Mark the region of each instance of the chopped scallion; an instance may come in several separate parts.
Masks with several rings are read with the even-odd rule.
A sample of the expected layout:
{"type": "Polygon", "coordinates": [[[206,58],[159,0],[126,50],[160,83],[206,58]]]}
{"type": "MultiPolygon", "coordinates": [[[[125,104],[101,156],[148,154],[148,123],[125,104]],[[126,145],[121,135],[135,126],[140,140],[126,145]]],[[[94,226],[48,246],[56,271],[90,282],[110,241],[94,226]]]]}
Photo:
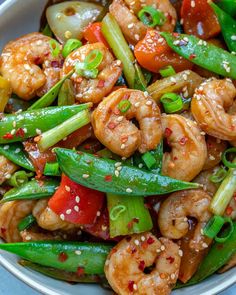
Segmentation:
{"type": "Polygon", "coordinates": [[[119,102],[118,107],[118,109],[122,112],[120,113],[125,113],[130,109],[131,105],[130,101],[128,100],[123,100],[119,102]]]}
{"type": "Polygon", "coordinates": [[[225,220],[224,218],[220,216],[214,215],[208,222],[203,230],[204,235],[212,239],[215,238],[220,231],[225,222],[225,220]]]}
{"type": "Polygon", "coordinates": [[[92,70],[97,68],[101,63],[103,59],[103,55],[102,52],[96,49],[94,50],[92,50],[86,57],[84,61],[86,71],[87,70],[92,70]]]}
{"type": "Polygon", "coordinates": [[[31,172],[27,173],[26,171],[22,170],[15,172],[8,181],[8,183],[9,185],[14,187],[18,187],[26,183],[27,181],[28,183],[29,178],[33,176],[35,174],[31,172]]]}
{"type": "Polygon", "coordinates": [[[236,163],[231,162],[226,159],[227,154],[232,153],[236,153],[236,149],[235,147],[231,147],[233,148],[230,148],[224,151],[222,155],[222,161],[225,166],[229,168],[236,168],[236,163]]]}
{"type": "Polygon", "coordinates": [[[227,241],[230,237],[232,234],[234,230],[234,225],[232,219],[228,217],[227,217],[225,218],[224,219],[224,225],[226,224],[230,225],[229,226],[223,236],[217,234],[215,237],[215,241],[219,243],[223,243],[227,241]]]}
{"type": "Polygon", "coordinates": [[[127,210],[125,206],[123,205],[117,205],[111,208],[113,209],[110,210],[110,214],[109,215],[111,220],[114,221],[118,219],[121,214],[127,210]]]}
{"type": "Polygon", "coordinates": [[[146,25],[150,27],[161,26],[166,22],[166,18],[162,11],[158,10],[151,6],[145,6],[138,12],[138,16],[141,21],[146,25]]]}
{"type": "Polygon", "coordinates": [[[65,58],[72,52],[78,48],[82,46],[82,42],[80,40],[76,39],[69,39],[64,46],[62,52],[62,56],[65,58]]]}
{"type": "Polygon", "coordinates": [[[60,176],[61,174],[58,162],[53,162],[55,163],[46,163],[45,165],[43,174],[49,176],[60,176]]]}
{"type": "Polygon", "coordinates": [[[33,215],[29,215],[27,216],[19,222],[18,226],[17,227],[20,232],[25,230],[32,226],[36,221],[35,217],[33,215]]]}
{"type": "Polygon", "coordinates": [[[161,69],[159,70],[161,71],[159,71],[162,77],[164,78],[169,77],[176,74],[175,70],[174,69],[171,65],[169,65],[161,69]]]}
{"type": "Polygon", "coordinates": [[[224,168],[220,168],[210,176],[210,181],[214,183],[219,183],[226,177],[227,173],[227,172],[224,168]]]}
{"type": "Polygon", "coordinates": [[[154,156],[149,152],[146,152],[146,153],[142,155],[142,159],[148,168],[150,169],[156,164],[156,160],[154,156]]]}
{"type": "Polygon", "coordinates": [[[166,113],[174,113],[178,111],[182,110],[183,106],[183,102],[181,96],[175,93],[165,93],[160,99],[160,100],[163,105],[164,109],[166,113]]]}
{"type": "Polygon", "coordinates": [[[49,44],[51,51],[53,57],[58,57],[60,53],[60,45],[55,39],[51,39],[49,42],[49,44]]]}

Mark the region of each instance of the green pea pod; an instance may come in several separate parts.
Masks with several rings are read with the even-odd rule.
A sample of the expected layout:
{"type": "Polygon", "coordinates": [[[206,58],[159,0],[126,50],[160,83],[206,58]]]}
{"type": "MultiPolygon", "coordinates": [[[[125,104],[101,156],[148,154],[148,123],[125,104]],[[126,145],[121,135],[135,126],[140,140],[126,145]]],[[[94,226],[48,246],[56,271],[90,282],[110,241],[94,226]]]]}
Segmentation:
{"type": "Polygon", "coordinates": [[[154,172],[156,173],[160,173],[162,171],[162,167],[163,151],[163,142],[162,140],[155,150],[150,151],[150,152],[155,159],[156,159],[156,164],[151,168],[153,169],[151,169],[154,174],[154,172]]]}
{"type": "Polygon", "coordinates": [[[29,228],[34,224],[36,223],[36,218],[31,214],[27,216],[20,221],[17,227],[20,232],[25,230],[29,228]]]}
{"type": "Polygon", "coordinates": [[[43,274],[49,277],[51,277],[55,279],[68,282],[85,283],[90,283],[107,284],[107,279],[106,281],[105,275],[89,275],[83,274],[85,275],[80,275],[74,272],[70,272],[56,269],[51,267],[46,267],[39,264],[33,263],[29,261],[25,260],[20,260],[19,263],[21,266],[26,267],[43,274]]]}
{"type": "Polygon", "coordinates": [[[55,148],[56,153],[59,165],[63,173],[76,182],[87,187],[95,189],[103,192],[124,195],[138,196],[143,195],[156,195],[169,193],[175,191],[193,188],[198,188],[199,184],[185,182],[174,179],[130,166],[123,164],[118,177],[116,172],[116,161],[108,159],[100,158],[90,154],[72,151],[73,150],[59,148],[55,148]],[[105,181],[108,175],[112,177],[112,181],[105,181]]]}
{"type": "Polygon", "coordinates": [[[107,256],[112,248],[112,245],[107,244],[93,243],[88,243],[51,241],[34,241],[36,242],[18,243],[10,243],[0,244],[0,249],[13,253],[21,257],[34,263],[59,269],[66,271],[79,273],[80,271],[85,274],[104,274],[104,266],[107,256]]]}
{"type": "Polygon", "coordinates": [[[222,0],[218,2],[217,1],[217,5],[227,13],[233,17],[235,17],[236,15],[236,0],[222,0]]]}
{"type": "Polygon", "coordinates": [[[15,114],[5,115],[0,122],[0,144],[14,142],[23,141],[28,138],[33,137],[37,135],[39,130],[42,132],[44,132],[55,127],[75,115],[79,112],[88,108],[92,104],[82,104],[80,105],[67,106],[55,107],[50,107],[42,109],[36,110],[30,110],[23,112],[15,114]]]}
{"type": "Polygon", "coordinates": [[[56,189],[59,185],[59,181],[56,179],[47,179],[42,182],[38,181],[34,179],[17,188],[14,188],[5,193],[1,201],[2,202],[6,202],[16,200],[21,200],[28,199],[28,200],[45,198],[53,195],[56,189]]]}
{"type": "Polygon", "coordinates": [[[234,222],[234,228],[233,232],[229,238],[223,243],[221,243],[215,242],[211,248],[209,252],[203,261],[195,274],[188,282],[184,284],[179,282],[176,286],[176,288],[181,288],[186,286],[190,286],[198,283],[214,273],[224,265],[225,265],[232,255],[236,253],[236,222],[234,222]]]}
{"type": "Polygon", "coordinates": [[[210,4],[214,11],[217,16],[219,22],[221,27],[221,31],[225,41],[229,50],[232,51],[236,52],[236,20],[231,17],[230,15],[225,12],[215,4],[212,1],[210,4]]]}
{"type": "Polygon", "coordinates": [[[66,79],[70,78],[74,71],[71,71],[65,76],[57,83],[44,95],[42,97],[29,107],[29,110],[38,109],[46,107],[51,105],[54,101],[58,95],[59,92],[62,86],[66,79]]]}
{"type": "Polygon", "coordinates": [[[19,166],[31,171],[35,171],[35,169],[33,165],[29,159],[26,153],[25,153],[23,145],[20,143],[12,143],[10,144],[0,145],[0,154],[4,156],[11,161],[19,166]]]}
{"type": "Polygon", "coordinates": [[[173,34],[166,32],[161,32],[160,35],[166,40],[168,45],[177,53],[181,56],[198,65],[208,70],[220,75],[234,79],[236,79],[236,56],[235,56],[227,51],[212,44],[198,38],[192,35],[182,34],[173,34]]]}
{"type": "Polygon", "coordinates": [[[75,95],[73,85],[71,80],[70,79],[66,79],[63,84],[59,92],[58,97],[58,106],[69,105],[73,105],[75,102],[75,95]]]}

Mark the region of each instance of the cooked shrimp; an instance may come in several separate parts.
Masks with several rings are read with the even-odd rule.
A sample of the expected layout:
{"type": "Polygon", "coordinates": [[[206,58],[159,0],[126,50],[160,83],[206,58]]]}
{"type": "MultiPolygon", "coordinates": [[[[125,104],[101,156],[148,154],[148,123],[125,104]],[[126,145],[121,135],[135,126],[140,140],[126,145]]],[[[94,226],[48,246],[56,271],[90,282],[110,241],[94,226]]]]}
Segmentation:
{"type": "Polygon", "coordinates": [[[99,141],[113,152],[123,157],[130,157],[137,149],[142,153],[155,148],[160,141],[162,136],[160,115],[160,111],[155,101],[153,101],[151,97],[138,90],[124,89],[120,89],[113,92],[100,103],[92,115],[92,125],[94,129],[94,132],[99,141]],[[128,100],[131,105],[129,109],[124,113],[120,112],[118,106],[120,102],[128,100]],[[140,127],[140,131],[130,120],[136,118],[140,127]]]}
{"type": "Polygon", "coordinates": [[[7,242],[18,242],[22,241],[22,239],[19,232],[17,227],[20,221],[25,217],[31,213],[36,201],[26,200],[22,200],[24,201],[13,201],[5,203],[0,207],[0,236],[7,242]]]}
{"type": "Polygon", "coordinates": [[[28,100],[36,96],[36,95],[40,96],[47,92],[60,78],[60,68],[62,64],[62,56],[54,57],[51,52],[50,43],[51,38],[39,33],[32,33],[23,36],[7,44],[3,49],[0,61],[0,71],[3,76],[10,81],[14,93],[23,99],[28,100]]]}
{"type": "Polygon", "coordinates": [[[42,233],[37,232],[30,230],[32,229],[27,229],[25,230],[20,232],[20,236],[22,237],[23,242],[35,241],[50,240],[59,240],[62,238],[58,235],[54,235],[52,232],[42,233]]]}
{"type": "Polygon", "coordinates": [[[135,44],[140,40],[144,38],[148,27],[143,24],[137,17],[139,11],[145,6],[151,6],[159,10],[165,14],[166,20],[164,24],[160,27],[156,26],[155,29],[163,31],[168,31],[172,32],[175,27],[177,16],[175,9],[171,4],[169,0],[134,0],[136,1],[130,0],[113,0],[113,1],[109,8],[110,12],[115,18],[118,23],[128,42],[135,44]]]}
{"type": "Polygon", "coordinates": [[[198,223],[195,230],[194,235],[190,242],[190,247],[198,251],[207,248],[211,240],[202,234],[202,230],[211,217],[209,209],[211,198],[205,191],[199,189],[197,190],[186,190],[174,193],[169,196],[161,205],[158,216],[158,222],[161,233],[163,236],[172,239],[179,239],[185,236],[189,230],[188,217],[193,217],[197,219],[198,223]]]}
{"type": "Polygon", "coordinates": [[[220,184],[221,183],[213,183],[210,179],[210,178],[214,172],[220,168],[220,166],[215,166],[215,167],[208,170],[201,171],[193,180],[193,182],[201,184],[203,188],[203,190],[207,192],[210,196],[214,196],[220,184]]]}
{"type": "Polygon", "coordinates": [[[97,78],[93,79],[89,79],[82,77],[78,74],[74,73],[71,78],[73,82],[75,89],[76,95],[76,99],[81,102],[90,102],[97,103],[101,101],[103,97],[110,93],[113,87],[120,76],[122,72],[122,66],[120,60],[115,60],[109,50],[101,43],[96,43],[83,46],[74,51],[67,57],[63,66],[63,75],[65,75],[71,71],[77,62],[83,62],[90,52],[94,50],[98,50],[103,54],[103,59],[101,63],[98,67],[99,72],[97,78]]]}
{"type": "Polygon", "coordinates": [[[206,160],[207,154],[207,150],[205,140],[203,135],[201,135],[201,131],[195,123],[195,122],[180,115],[162,115],[162,124],[163,132],[168,144],[172,149],[170,152],[166,152],[163,157],[163,162],[162,173],[176,179],[187,181],[191,181],[202,169],[206,160]]]}
{"type": "Polygon", "coordinates": [[[218,80],[214,78],[202,83],[195,91],[191,104],[191,110],[194,117],[203,131],[204,131],[208,134],[220,139],[227,140],[236,140],[236,114],[234,115],[227,113],[227,111],[234,101],[236,94],[236,89],[230,79],[218,80]]]}
{"type": "Polygon", "coordinates": [[[180,255],[179,246],[170,240],[165,238],[161,238],[158,240],[155,236],[148,232],[146,233],[134,235],[130,238],[125,238],[116,245],[111,251],[107,258],[104,269],[107,280],[115,292],[121,295],[131,294],[150,295],[156,294],[163,295],[170,294],[172,288],[177,281],[181,259],[180,255]],[[144,273],[144,269],[153,265],[153,270],[147,274],[144,273]]]}
{"type": "Polygon", "coordinates": [[[51,231],[60,230],[65,230],[65,231],[76,228],[76,225],[68,222],[64,221],[47,206],[48,205],[48,201],[49,200],[45,199],[43,200],[39,200],[34,207],[32,213],[34,217],[35,217],[38,224],[41,228],[51,231]]]}
{"type": "Polygon", "coordinates": [[[13,173],[18,169],[18,166],[17,166],[9,160],[3,156],[1,154],[0,157],[0,185],[5,181],[10,178],[13,173]]]}

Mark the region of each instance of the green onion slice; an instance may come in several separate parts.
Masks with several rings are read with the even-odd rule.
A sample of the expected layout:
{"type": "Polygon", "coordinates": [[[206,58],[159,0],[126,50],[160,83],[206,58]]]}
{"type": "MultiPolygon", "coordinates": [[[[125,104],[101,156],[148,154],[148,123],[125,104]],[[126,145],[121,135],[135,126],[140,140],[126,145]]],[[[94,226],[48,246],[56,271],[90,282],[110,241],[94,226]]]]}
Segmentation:
{"type": "Polygon", "coordinates": [[[60,53],[60,45],[56,40],[52,39],[49,41],[49,47],[50,45],[51,52],[53,56],[54,57],[58,57],[60,53]]]}
{"type": "Polygon", "coordinates": [[[43,174],[49,176],[59,176],[61,175],[60,171],[59,164],[58,162],[53,162],[55,163],[46,163],[45,165],[43,174]]]}
{"type": "Polygon", "coordinates": [[[65,58],[72,52],[78,48],[82,46],[82,42],[80,40],[76,39],[69,39],[64,46],[63,50],[62,51],[62,56],[65,58]]]}
{"type": "Polygon", "coordinates": [[[120,113],[125,113],[130,109],[131,105],[130,101],[128,100],[123,100],[119,102],[118,107],[118,109],[122,112],[120,113]]]}
{"type": "Polygon", "coordinates": [[[146,25],[150,27],[161,26],[166,22],[166,18],[164,14],[159,10],[158,10],[151,6],[146,6],[138,12],[138,16],[141,21],[146,25]]]}
{"type": "Polygon", "coordinates": [[[12,177],[8,180],[8,184],[14,187],[18,187],[26,183],[27,181],[28,183],[29,178],[33,176],[35,174],[31,172],[29,173],[25,172],[27,171],[21,170],[16,172],[12,175],[12,177]]]}
{"type": "Polygon", "coordinates": [[[148,168],[150,169],[156,164],[156,160],[154,156],[149,152],[146,152],[146,153],[142,155],[142,159],[148,168]]]}
{"type": "Polygon", "coordinates": [[[224,220],[224,225],[227,224],[228,224],[229,227],[227,228],[226,233],[222,236],[217,234],[215,237],[215,241],[219,243],[223,243],[229,239],[232,234],[234,230],[234,227],[232,219],[228,217],[225,217],[224,220]]]}
{"type": "Polygon", "coordinates": [[[183,102],[181,96],[175,93],[165,93],[160,99],[161,103],[162,102],[164,109],[166,113],[174,113],[183,109],[183,102]]]}
{"type": "Polygon", "coordinates": [[[101,63],[103,59],[103,55],[102,52],[96,49],[94,50],[92,50],[86,57],[84,61],[84,68],[87,70],[92,70],[97,68],[101,63]]]}
{"type": "Polygon", "coordinates": [[[176,74],[175,70],[174,69],[171,65],[169,65],[161,69],[159,70],[161,71],[159,71],[161,75],[163,78],[168,77],[169,77],[176,74]]]}
{"type": "Polygon", "coordinates": [[[203,230],[204,235],[212,239],[216,237],[216,236],[220,231],[225,222],[225,219],[222,217],[218,215],[214,215],[208,222],[204,229],[203,230]]]}
{"type": "Polygon", "coordinates": [[[230,148],[224,151],[222,155],[222,161],[225,166],[229,168],[236,168],[236,163],[233,163],[227,160],[226,157],[228,153],[236,153],[236,149],[235,147],[231,147],[233,148],[230,148]]]}
{"type": "Polygon", "coordinates": [[[126,211],[126,206],[122,205],[117,205],[113,207],[110,212],[110,219],[113,221],[117,220],[120,215],[124,212],[126,211]]]}
{"type": "Polygon", "coordinates": [[[20,230],[20,232],[25,230],[26,229],[27,229],[32,226],[35,222],[36,220],[34,216],[33,215],[29,215],[27,216],[19,222],[18,227],[17,225],[19,232],[20,230]]]}
{"type": "Polygon", "coordinates": [[[225,177],[226,177],[227,173],[227,172],[224,168],[220,168],[210,176],[210,181],[214,183],[218,183],[222,182],[225,177]]]}

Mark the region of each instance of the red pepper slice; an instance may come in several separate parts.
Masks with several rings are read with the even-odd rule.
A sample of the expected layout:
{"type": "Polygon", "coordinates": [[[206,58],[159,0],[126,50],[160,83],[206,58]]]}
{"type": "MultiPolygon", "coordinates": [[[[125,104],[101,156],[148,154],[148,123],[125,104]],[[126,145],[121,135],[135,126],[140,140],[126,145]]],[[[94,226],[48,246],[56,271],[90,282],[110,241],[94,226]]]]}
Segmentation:
{"type": "Polygon", "coordinates": [[[58,189],[49,201],[48,205],[51,209],[53,211],[57,214],[64,220],[73,223],[83,225],[94,224],[94,223],[99,215],[105,199],[104,194],[100,192],[83,186],[71,180],[65,175],[63,173],[61,183],[58,189]]]}
{"type": "Polygon", "coordinates": [[[177,72],[192,68],[192,63],[185,59],[181,57],[170,48],[167,44],[164,38],[162,38],[156,30],[148,30],[144,39],[137,43],[134,50],[134,54],[139,64],[146,69],[155,73],[158,73],[160,69],[166,66],[171,65],[175,70],[177,72]]]}
{"type": "Polygon", "coordinates": [[[183,0],[181,10],[181,17],[183,20],[183,24],[185,33],[194,35],[205,40],[213,37],[220,33],[221,29],[219,23],[215,14],[213,10],[206,0],[183,0]]]}
{"type": "Polygon", "coordinates": [[[100,22],[96,22],[88,25],[85,29],[83,34],[84,38],[85,39],[91,44],[93,43],[100,42],[104,44],[108,49],[109,47],[109,46],[105,38],[102,33],[101,27],[101,23],[100,22]]]}

